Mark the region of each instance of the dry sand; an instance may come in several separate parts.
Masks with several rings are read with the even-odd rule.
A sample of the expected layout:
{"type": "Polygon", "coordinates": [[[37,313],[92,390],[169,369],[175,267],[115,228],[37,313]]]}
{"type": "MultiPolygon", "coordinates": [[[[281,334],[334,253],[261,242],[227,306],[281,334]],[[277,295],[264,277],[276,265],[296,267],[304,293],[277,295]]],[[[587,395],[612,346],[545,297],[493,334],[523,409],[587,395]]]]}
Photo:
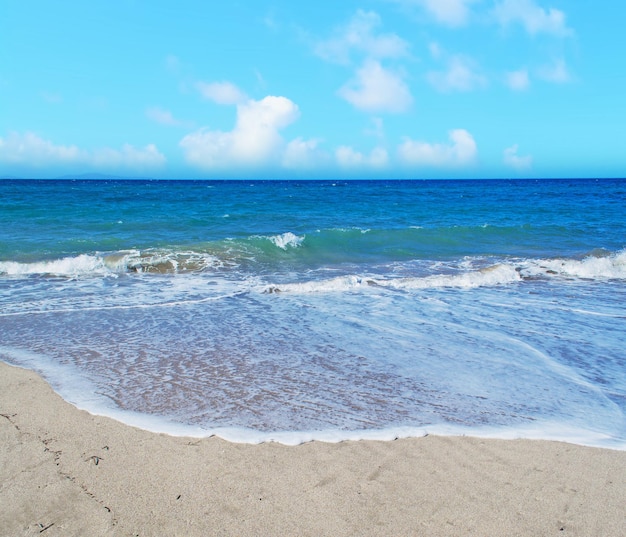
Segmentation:
{"type": "Polygon", "coordinates": [[[582,447],[559,442],[432,437],[384,442],[369,441],[328,444],[317,442],[291,447],[271,443],[260,445],[232,444],[214,437],[202,440],[154,434],[81,411],[60,399],[36,373],[0,364],[0,536],[208,536],[217,535],[342,536],[346,535],[423,536],[567,536],[620,537],[626,535],[626,452],[582,447]]]}

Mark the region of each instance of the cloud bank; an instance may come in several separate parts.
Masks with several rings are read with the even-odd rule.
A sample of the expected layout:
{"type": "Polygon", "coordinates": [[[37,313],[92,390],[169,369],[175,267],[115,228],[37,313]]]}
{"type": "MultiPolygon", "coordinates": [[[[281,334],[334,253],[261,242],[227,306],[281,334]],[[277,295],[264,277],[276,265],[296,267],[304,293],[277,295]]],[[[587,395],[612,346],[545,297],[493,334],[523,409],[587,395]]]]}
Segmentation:
{"type": "Polygon", "coordinates": [[[416,141],[408,138],[398,147],[398,155],[401,161],[412,166],[443,167],[458,167],[473,164],[477,157],[477,146],[475,140],[469,132],[463,129],[456,129],[449,132],[449,136],[450,144],[433,144],[421,141],[416,141]]]}
{"type": "Polygon", "coordinates": [[[75,145],[58,145],[31,132],[22,133],[12,132],[5,138],[0,138],[0,162],[11,164],[19,164],[31,167],[39,167],[77,164],[102,168],[120,168],[141,169],[162,167],[167,161],[154,144],[149,144],[142,148],[137,148],[129,144],[124,144],[120,149],[102,148],[91,151],[81,149],[75,145]]]}
{"type": "Polygon", "coordinates": [[[372,150],[369,155],[359,152],[348,146],[341,146],[335,151],[335,156],[338,164],[344,168],[383,168],[387,165],[389,160],[387,151],[381,147],[377,147],[372,150]]]}

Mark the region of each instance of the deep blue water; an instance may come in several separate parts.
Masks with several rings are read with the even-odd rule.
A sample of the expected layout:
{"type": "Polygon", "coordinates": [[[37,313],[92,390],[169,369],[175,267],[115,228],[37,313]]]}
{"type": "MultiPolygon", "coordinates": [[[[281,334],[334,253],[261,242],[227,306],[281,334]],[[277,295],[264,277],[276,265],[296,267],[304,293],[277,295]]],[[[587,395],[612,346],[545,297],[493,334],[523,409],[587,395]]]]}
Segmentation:
{"type": "Polygon", "coordinates": [[[15,181],[0,181],[0,359],[40,371],[65,398],[83,408],[155,430],[196,435],[218,434],[232,440],[297,442],[309,439],[382,438],[433,433],[553,438],[625,449],[626,441],[626,180],[352,181],[15,181]]]}

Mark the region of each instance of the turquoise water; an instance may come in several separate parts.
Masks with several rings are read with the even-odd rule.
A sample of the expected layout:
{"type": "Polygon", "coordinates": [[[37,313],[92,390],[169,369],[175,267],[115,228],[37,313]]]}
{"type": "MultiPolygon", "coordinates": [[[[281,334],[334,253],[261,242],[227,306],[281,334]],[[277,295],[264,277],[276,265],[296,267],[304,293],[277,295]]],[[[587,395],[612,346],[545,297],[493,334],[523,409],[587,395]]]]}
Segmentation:
{"type": "Polygon", "coordinates": [[[391,438],[429,433],[562,439],[592,445],[626,448],[626,216],[626,180],[510,181],[230,181],[0,181],[0,359],[39,371],[63,397],[82,408],[154,430],[200,436],[216,434],[232,440],[256,442],[273,439],[292,444],[311,439],[391,438]]]}

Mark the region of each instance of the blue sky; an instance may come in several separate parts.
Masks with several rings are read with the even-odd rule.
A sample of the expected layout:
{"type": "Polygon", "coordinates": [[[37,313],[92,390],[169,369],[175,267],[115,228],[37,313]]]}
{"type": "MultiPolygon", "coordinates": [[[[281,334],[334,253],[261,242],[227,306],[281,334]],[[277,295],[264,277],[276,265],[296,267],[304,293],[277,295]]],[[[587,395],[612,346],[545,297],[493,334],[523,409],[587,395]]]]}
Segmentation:
{"type": "Polygon", "coordinates": [[[597,4],[584,0],[386,0],[297,2],[282,0],[241,0],[232,2],[137,0],[79,1],[3,0],[0,6],[0,176],[55,177],[69,174],[98,173],[129,177],[182,178],[334,178],[619,177],[626,175],[626,31],[626,4],[615,2],[597,4]]]}

